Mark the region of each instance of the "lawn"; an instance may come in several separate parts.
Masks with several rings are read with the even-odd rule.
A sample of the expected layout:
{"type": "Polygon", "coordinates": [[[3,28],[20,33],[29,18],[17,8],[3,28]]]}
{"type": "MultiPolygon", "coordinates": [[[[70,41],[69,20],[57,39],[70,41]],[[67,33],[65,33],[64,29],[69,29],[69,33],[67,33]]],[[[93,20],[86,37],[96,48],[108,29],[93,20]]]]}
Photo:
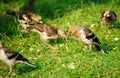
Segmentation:
{"type": "MultiPolygon", "coordinates": [[[[118,0],[86,0],[34,0],[32,5],[28,5],[28,0],[10,0],[12,1],[6,0],[1,0],[0,3],[0,40],[4,42],[6,47],[8,47],[18,52],[24,56],[24,57],[28,58],[31,63],[37,66],[36,68],[33,68],[23,64],[17,64],[16,69],[16,78],[120,78],[120,22],[119,24],[120,18],[120,1],[118,0]],[[96,51],[95,46],[92,51],[89,51],[89,49],[84,47],[84,45],[75,38],[71,36],[66,42],[64,39],[58,39],[56,43],[51,40],[47,43],[54,48],[52,48],[48,47],[43,41],[41,41],[38,34],[34,32],[27,32],[29,33],[22,32],[22,28],[17,20],[11,16],[6,15],[5,13],[7,10],[26,11],[31,11],[39,15],[41,15],[44,23],[50,24],[58,28],[63,29],[66,31],[68,30],[70,26],[83,26],[88,28],[92,30],[98,37],[101,42],[101,44],[104,49],[106,53],[104,54],[100,54],[100,53],[96,51]],[[107,26],[102,26],[100,22],[100,18],[101,14],[105,9],[110,9],[116,12],[118,21],[115,23],[113,27],[107,26]],[[28,9],[29,6],[33,6],[29,8],[28,9]]],[[[4,77],[8,74],[9,70],[9,66],[8,66],[0,60],[0,76],[4,77]]],[[[12,74],[11,78],[15,77],[12,74]]]]}

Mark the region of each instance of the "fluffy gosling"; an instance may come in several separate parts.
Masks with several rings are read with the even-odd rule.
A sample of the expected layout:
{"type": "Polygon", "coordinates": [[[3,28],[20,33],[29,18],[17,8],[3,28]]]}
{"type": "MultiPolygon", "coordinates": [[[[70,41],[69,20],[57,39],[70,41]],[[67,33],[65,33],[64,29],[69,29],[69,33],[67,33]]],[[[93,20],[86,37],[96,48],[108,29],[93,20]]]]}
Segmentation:
{"type": "Polygon", "coordinates": [[[7,76],[5,77],[7,78],[11,76],[9,75],[11,75],[13,71],[13,67],[18,63],[23,63],[28,65],[32,67],[37,67],[33,65],[28,61],[29,60],[25,58],[20,54],[8,48],[5,48],[3,43],[0,41],[0,60],[7,64],[8,66],[9,64],[10,70],[7,76]]]}
{"type": "Polygon", "coordinates": [[[115,12],[110,10],[105,10],[101,15],[101,23],[104,25],[108,24],[109,25],[113,24],[117,19],[117,16],[115,12]]]}
{"type": "Polygon", "coordinates": [[[64,30],[58,29],[55,27],[47,24],[39,23],[40,24],[35,24],[31,25],[31,27],[27,30],[31,31],[36,32],[40,34],[40,39],[46,42],[47,41],[50,39],[54,39],[63,38],[67,39],[67,36],[64,30]]]}
{"type": "Polygon", "coordinates": [[[69,28],[68,33],[68,38],[71,34],[72,35],[77,38],[86,45],[89,45],[90,46],[90,50],[92,50],[93,46],[94,44],[97,50],[98,51],[102,53],[104,53],[104,52],[100,45],[100,42],[95,34],[89,29],[85,27],[73,26],[69,28]]]}
{"type": "Polygon", "coordinates": [[[17,18],[24,30],[28,29],[26,28],[31,26],[28,25],[28,23],[34,24],[35,23],[42,23],[42,19],[41,16],[35,14],[30,12],[23,12],[11,11],[7,11],[6,14],[14,16],[17,18]]]}

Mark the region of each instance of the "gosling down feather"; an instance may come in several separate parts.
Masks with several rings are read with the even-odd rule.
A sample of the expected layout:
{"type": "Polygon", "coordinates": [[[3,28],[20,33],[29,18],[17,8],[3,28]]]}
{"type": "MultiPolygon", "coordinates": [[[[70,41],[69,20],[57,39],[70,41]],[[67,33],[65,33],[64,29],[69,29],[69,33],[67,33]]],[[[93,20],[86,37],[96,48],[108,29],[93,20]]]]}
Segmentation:
{"type": "Polygon", "coordinates": [[[5,77],[8,78],[10,76],[13,71],[13,67],[18,63],[23,63],[28,65],[32,67],[37,67],[33,65],[28,61],[29,60],[25,58],[20,54],[19,53],[12,50],[8,48],[4,47],[4,46],[3,42],[0,42],[0,60],[7,64],[8,66],[9,64],[10,70],[7,76],[5,77]]]}
{"type": "Polygon", "coordinates": [[[71,35],[77,38],[83,43],[86,45],[89,45],[90,46],[90,50],[92,50],[94,44],[97,50],[98,51],[103,53],[104,52],[100,45],[100,42],[96,35],[89,29],[85,27],[73,26],[69,28],[68,33],[68,37],[71,35]]]}
{"type": "Polygon", "coordinates": [[[28,23],[34,24],[35,23],[42,23],[42,19],[41,16],[35,14],[30,12],[23,12],[11,11],[7,11],[6,14],[14,16],[17,18],[24,30],[26,30],[28,26],[29,27],[30,27],[28,23]]]}
{"type": "Polygon", "coordinates": [[[40,23],[38,24],[34,24],[29,27],[28,31],[31,31],[36,32],[40,34],[40,39],[46,42],[47,40],[52,39],[64,38],[67,39],[67,36],[64,30],[56,28],[56,27],[46,24],[40,23]]]}
{"type": "Polygon", "coordinates": [[[117,16],[115,12],[110,10],[105,10],[101,15],[101,23],[104,25],[108,24],[111,25],[112,24],[117,20],[117,16]]]}

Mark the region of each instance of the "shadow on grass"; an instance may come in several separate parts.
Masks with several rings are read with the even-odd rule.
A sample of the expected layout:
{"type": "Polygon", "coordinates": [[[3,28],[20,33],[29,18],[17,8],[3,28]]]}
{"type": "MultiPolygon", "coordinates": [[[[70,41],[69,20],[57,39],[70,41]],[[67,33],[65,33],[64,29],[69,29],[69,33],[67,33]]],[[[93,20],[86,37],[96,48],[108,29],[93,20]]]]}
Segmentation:
{"type": "MultiPolygon", "coordinates": [[[[108,3],[112,0],[61,0],[63,1],[59,0],[36,0],[36,2],[34,2],[33,12],[39,13],[43,18],[55,19],[56,18],[61,17],[70,12],[73,10],[78,10],[76,9],[82,8],[86,6],[89,6],[89,4],[94,3],[98,5],[101,4],[106,3],[108,3]]],[[[23,9],[24,11],[24,8],[23,9]]]]}
{"type": "Polygon", "coordinates": [[[59,38],[55,40],[53,39],[49,40],[49,44],[52,45],[57,44],[61,44],[67,42],[66,40],[62,38],[59,38]]]}
{"type": "Polygon", "coordinates": [[[110,44],[103,44],[102,46],[104,51],[106,51],[104,52],[108,54],[111,50],[112,51],[115,46],[110,44]]]}
{"type": "MultiPolygon", "coordinates": [[[[25,0],[27,1],[23,1],[23,5],[24,4],[20,9],[22,11],[29,11],[34,12],[41,15],[45,20],[47,18],[52,19],[59,17],[61,17],[73,10],[75,10],[79,8],[82,8],[86,6],[89,6],[89,4],[93,3],[97,5],[108,3],[112,1],[113,0],[61,0],[63,1],[59,0],[25,0]]],[[[3,0],[2,2],[6,4],[10,4],[11,3],[13,4],[18,2],[20,1],[14,0],[3,0]]]]}
{"type": "Polygon", "coordinates": [[[120,22],[116,22],[113,27],[114,28],[120,29],[120,22]]]}
{"type": "Polygon", "coordinates": [[[5,35],[10,37],[11,36],[18,34],[20,32],[19,28],[20,30],[20,27],[18,23],[16,22],[15,22],[14,18],[8,17],[9,16],[4,16],[0,15],[0,40],[2,37],[2,35],[5,35]]]}
{"type": "Polygon", "coordinates": [[[18,69],[18,74],[21,75],[25,73],[26,73],[36,70],[40,70],[41,67],[38,65],[36,65],[35,69],[34,67],[30,67],[30,66],[25,65],[21,67],[18,69]]]}
{"type": "Polygon", "coordinates": [[[107,25],[108,29],[120,29],[120,22],[115,22],[115,23],[111,25],[107,25]]]}

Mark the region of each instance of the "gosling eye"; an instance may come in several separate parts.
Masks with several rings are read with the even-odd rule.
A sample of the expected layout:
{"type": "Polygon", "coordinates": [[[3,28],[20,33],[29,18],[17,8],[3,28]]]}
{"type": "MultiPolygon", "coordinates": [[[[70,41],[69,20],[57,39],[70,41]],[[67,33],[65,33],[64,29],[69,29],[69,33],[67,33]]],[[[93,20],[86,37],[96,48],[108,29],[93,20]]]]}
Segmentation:
{"type": "Polygon", "coordinates": [[[70,31],[69,34],[72,34],[74,32],[70,31]]]}

